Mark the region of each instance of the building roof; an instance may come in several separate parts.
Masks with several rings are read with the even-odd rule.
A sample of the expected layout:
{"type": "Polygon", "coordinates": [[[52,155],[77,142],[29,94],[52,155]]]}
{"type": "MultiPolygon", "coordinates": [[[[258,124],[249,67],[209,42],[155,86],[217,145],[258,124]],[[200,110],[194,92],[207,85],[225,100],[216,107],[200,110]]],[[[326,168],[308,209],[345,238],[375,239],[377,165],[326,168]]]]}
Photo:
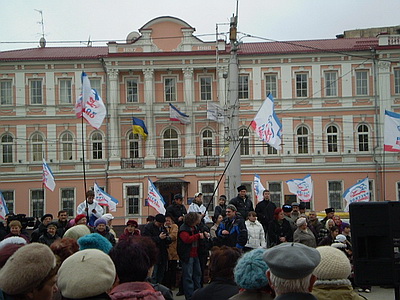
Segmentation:
{"type": "MultiPolygon", "coordinates": [[[[339,52],[362,51],[370,50],[372,48],[379,48],[378,43],[378,38],[339,38],[335,39],[314,40],[282,42],[269,42],[247,43],[240,44],[239,49],[239,55],[284,54],[293,54],[331,52],[335,53],[339,52]]],[[[37,48],[17,50],[0,52],[0,61],[33,61],[56,60],[71,60],[94,59],[123,56],[144,56],[195,55],[200,53],[194,51],[180,52],[158,52],[150,53],[146,52],[134,53],[108,53],[108,46],[101,47],[53,47],[37,48]]],[[[214,50],[209,51],[201,51],[201,54],[215,54],[214,50]]],[[[229,54],[229,44],[225,52],[229,54]]]]}

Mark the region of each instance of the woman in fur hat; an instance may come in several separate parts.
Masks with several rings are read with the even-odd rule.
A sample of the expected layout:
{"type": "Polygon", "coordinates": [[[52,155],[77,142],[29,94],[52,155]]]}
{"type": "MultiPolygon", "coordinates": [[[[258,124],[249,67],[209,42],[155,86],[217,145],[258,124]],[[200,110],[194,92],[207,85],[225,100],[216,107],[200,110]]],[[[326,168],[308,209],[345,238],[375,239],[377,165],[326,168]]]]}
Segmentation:
{"type": "Polygon", "coordinates": [[[133,220],[128,220],[126,224],[126,229],[125,227],[124,232],[119,238],[119,240],[126,240],[131,236],[137,236],[142,234],[138,228],[138,224],[137,221],[133,220]]]}

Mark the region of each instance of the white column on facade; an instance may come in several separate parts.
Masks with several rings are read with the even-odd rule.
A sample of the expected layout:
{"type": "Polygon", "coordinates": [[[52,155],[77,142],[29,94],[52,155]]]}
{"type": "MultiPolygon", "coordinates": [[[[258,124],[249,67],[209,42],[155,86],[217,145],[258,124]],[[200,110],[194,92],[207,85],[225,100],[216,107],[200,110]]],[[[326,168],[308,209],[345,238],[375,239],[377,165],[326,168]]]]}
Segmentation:
{"type": "Polygon", "coordinates": [[[185,154],[186,158],[191,158],[195,157],[196,149],[196,138],[194,135],[195,122],[194,109],[195,108],[193,104],[194,100],[194,91],[193,72],[193,68],[189,67],[186,67],[182,69],[184,76],[184,100],[186,104],[186,112],[189,116],[191,120],[191,124],[185,126],[186,145],[185,146],[186,152],[185,154]]]}
{"type": "Polygon", "coordinates": [[[146,116],[146,122],[145,122],[148,132],[148,138],[146,142],[146,159],[154,160],[156,156],[156,140],[157,140],[156,136],[157,134],[154,113],[155,113],[154,108],[154,70],[150,68],[142,70],[144,77],[144,100],[146,104],[145,108],[146,116]]]}
{"type": "MultiPolygon", "coordinates": [[[[310,139],[309,143],[313,143],[313,148],[309,147],[309,148],[312,152],[312,154],[322,154],[324,151],[324,147],[323,149],[324,143],[323,144],[324,137],[323,131],[322,117],[320,116],[314,116],[313,119],[313,137],[310,136],[311,139],[310,139]]],[[[323,156],[321,155],[315,155],[313,159],[314,162],[322,162],[323,156]]]]}
{"type": "Polygon", "coordinates": [[[46,98],[46,106],[47,104],[46,111],[46,115],[50,116],[54,116],[56,112],[55,99],[56,91],[54,71],[50,70],[45,73],[45,79],[44,83],[46,87],[46,92],[45,90],[46,98]]]}
{"type": "Polygon", "coordinates": [[[57,127],[56,124],[47,124],[47,155],[45,157],[48,163],[51,160],[56,161],[57,157],[57,150],[58,148],[60,150],[58,154],[61,156],[62,154],[62,150],[57,147],[57,143],[58,139],[56,129],[57,131],[57,127]]]}
{"type": "Polygon", "coordinates": [[[29,143],[27,143],[27,138],[28,140],[26,125],[24,124],[22,125],[17,125],[16,128],[16,145],[17,149],[16,150],[16,160],[17,162],[21,161],[22,163],[26,163],[29,158],[30,149],[27,147],[29,147],[29,143]]]}
{"type": "Polygon", "coordinates": [[[291,155],[294,153],[295,146],[294,148],[295,142],[295,135],[293,129],[293,118],[291,117],[285,117],[281,119],[283,131],[282,132],[283,136],[283,140],[282,155],[283,158],[285,163],[293,163],[294,161],[294,157],[296,157],[291,155]]]}
{"type": "Polygon", "coordinates": [[[119,160],[121,151],[121,144],[119,123],[118,104],[119,103],[118,90],[119,90],[118,85],[119,71],[115,69],[107,70],[107,73],[109,84],[107,101],[107,105],[109,120],[109,131],[108,142],[110,154],[110,160],[119,160]]]}
{"type": "MultiPolygon", "coordinates": [[[[22,117],[26,115],[26,102],[25,93],[26,89],[25,88],[27,84],[28,86],[28,82],[25,82],[25,74],[22,72],[16,72],[15,75],[15,80],[14,84],[16,88],[15,90],[16,102],[16,116],[18,117],[22,117]]],[[[28,93],[29,91],[29,86],[28,88],[28,93]]]]}
{"type": "MultiPolygon", "coordinates": [[[[351,61],[349,62],[345,62],[342,64],[341,75],[342,76],[344,76],[341,78],[342,84],[342,97],[347,98],[352,96],[352,80],[353,72],[351,69],[351,61]]],[[[349,101],[349,102],[351,106],[352,101],[349,101]]]]}
{"type": "MultiPolygon", "coordinates": [[[[378,96],[378,102],[380,114],[379,118],[380,120],[380,124],[383,124],[385,111],[386,110],[392,111],[392,105],[390,89],[390,62],[384,61],[379,61],[378,64],[378,76],[377,80],[378,96]]],[[[383,137],[383,133],[384,129],[382,125],[380,127],[379,137],[383,137]]],[[[383,139],[381,139],[380,145],[381,147],[383,143],[383,139]]]]}
{"type": "Polygon", "coordinates": [[[218,83],[217,90],[218,88],[217,95],[219,103],[222,107],[224,107],[226,103],[226,87],[227,81],[226,83],[227,73],[227,67],[225,66],[219,66],[217,69],[218,83]]]}
{"type": "Polygon", "coordinates": [[[357,142],[357,137],[354,133],[354,129],[355,129],[353,122],[353,116],[351,115],[344,115],[342,116],[343,128],[343,143],[344,145],[343,149],[344,157],[343,155],[345,162],[347,162],[352,161],[354,156],[353,155],[349,156],[347,154],[353,153],[355,148],[355,147],[354,143],[357,142]]]}
{"type": "Polygon", "coordinates": [[[262,79],[261,74],[261,67],[257,66],[254,66],[252,71],[253,89],[253,100],[258,100],[263,98],[265,96],[261,93],[263,92],[261,86],[262,79]]]}
{"type": "Polygon", "coordinates": [[[292,80],[291,65],[287,64],[283,64],[281,67],[281,83],[282,99],[291,99],[292,97],[292,80]]]}

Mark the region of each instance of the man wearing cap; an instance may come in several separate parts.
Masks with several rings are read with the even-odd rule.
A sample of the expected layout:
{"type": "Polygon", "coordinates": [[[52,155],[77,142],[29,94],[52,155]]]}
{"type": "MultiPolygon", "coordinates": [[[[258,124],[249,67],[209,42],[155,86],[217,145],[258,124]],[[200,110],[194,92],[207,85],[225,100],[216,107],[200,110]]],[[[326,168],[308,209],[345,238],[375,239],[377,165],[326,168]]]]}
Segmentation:
{"type": "Polygon", "coordinates": [[[247,190],[245,186],[244,185],[240,185],[237,189],[238,193],[237,197],[231,199],[229,203],[235,206],[237,210],[237,214],[239,212],[242,217],[243,218],[247,218],[248,212],[253,211],[254,211],[253,205],[252,201],[248,198],[247,194],[247,190]]]}
{"type": "Polygon", "coordinates": [[[237,214],[237,210],[235,206],[231,204],[228,204],[226,210],[226,217],[220,224],[217,230],[217,235],[220,239],[220,243],[229,247],[235,247],[241,249],[244,247],[247,242],[248,238],[248,233],[245,225],[244,220],[241,216],[237,214]]]}
{"type": "Polygon", "coordinates": [[[294,223],[296,223],[296,222],[300,215],[299,210],[299,204],[300,203],[294,202],[290,205],[292,206],[291,217],[294,223]]]}
{"type": "Polygon", "coordinates": [[[161,283],[163,279],[165,273],[167,269],[168,255],[168,246],[172,241],[168,234],[167,229],[163,226],[166,220],[164,214],[157,214],[155,217],[155,221],[147,224],[144,228],[142,234],[144,236],[149,236],[155,243],[160,252],[159,257],[158,263],[154,267],[154,269],[151,280],[152,280],[152,283],[161,283]]]}
{"type": "Polygon", "coordinates": [[[181,194],[176,194],[174,197],[173,203],[168,206],[166,210],[166,216],[171,216],[176,224],[178,225],[178,229],[183,223],[183,219],[187,212],[186,208],[183,204],[183,198],[181,194]]]}
{"type": "Polygon", "coordinates": [[[291,219],[292,206],[289,204],[284,204],[282,207],[283,212],[284,214],[284,218],[289,222],[293,232],[297,227],[294,222],[292,218],[291,219]]]}
{"type": "Polygon", "coordinates": [[[322,221],[321,219],[321,222],[323,226],[324,228],[328,219],[332,219],[334,215],[335,211],[336,210],[332,207],[328,208],[326,208],[325,211],[326,215],[322,221]]]}
{"type": "Polygon", "coordinates": [[[45,233],[47,232],[47,225],[52,222],[53,218],[53,215],[51,214],[44,214],[41,218],[41,222],[37,228],[31,233],[31,242],[38,242],[40,237],[45,233]]]}
{"type": "Polygon", "coordinates": [[[208,213],[205,206],[203,205],[202,198],[202,193],[198,192],[199,193],[195,193],[193,202],[190,205],[188,209],[188,212],[195,212],[200,214],[202,219],[202,222],[208,223],[212,223],[212,220],[209,218],[208,213]]]}
{"type": "Polygon", "coordinates": [[[271,287],[274,289],[277,296],[275,300],[293,299],[300,300],[314,300],[318,299],[311,294],[312,288],[317,278],[312,274],[314,270],[320,262],[321,258],[320,254],[316,249],[297,243],[283,243],[281,244],[266,250],[263,258],[269,267],[269,269],[266,274],[271,287]]]}
{"type": "Polygon", "coordinates": [[[268,190],[264,190],[263,193],[263,200],[257,204],[255,208],[255,213],[256,211],[258,221],[263,225],[264,231],[266,234],[268,231],[268,226],[269,224],[273,219],[274,212],[276,208],[276,205],[271,201],[270,200],[270,191],[268,190]]]}

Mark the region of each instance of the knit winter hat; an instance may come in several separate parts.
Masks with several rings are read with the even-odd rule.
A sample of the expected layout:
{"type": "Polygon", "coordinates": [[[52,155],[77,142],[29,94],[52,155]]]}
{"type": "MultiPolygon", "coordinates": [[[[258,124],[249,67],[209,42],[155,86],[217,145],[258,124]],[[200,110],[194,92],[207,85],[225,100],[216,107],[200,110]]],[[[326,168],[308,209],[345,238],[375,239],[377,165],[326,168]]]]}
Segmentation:
{"type": "Polygon", "coordinates": [[[82,237],[91,233],[89,228],[85,225],[81,224],[82,225],[76,225],[68,229],[63,236],[64,237],[69,237],[74,239],[77,240],[82,237]]]}
{"type": "Polygon", "coordinates": [[[268,284],[268,280],[266,274],[267,269],[268,271],[268,266],[263,259],[263,254],[265,253],[265,249],[256,249],[251,251],[244,254],[239,260],[234,270],[235,281],[238,285],[238,286],[247,290],[252,289],[258,289],[264,287],[268,284]]]}
{"type": "Polygon", "coordinates": [[[0,271],[0,289],[10,295],[26,294],[27,293],[36,287],[48,276],[50,272],[56,265],[56,258],[48,246],[44,244],[36,243],[31,243],[20,248],[9,258],[4,266],[0,271]]]}
{"type": "Polygon", "coordinates": [[[80,214],[76,216],[74,220],[75,220],[75,224],[77,224],[79,220],[81,220],[83,218],[87,218],[87,215],[85,214],[80,214]]]}
{"type": "Polygon", "coordinates": [[[106,219],[101,218],[97,219],[94,223],[94,227],[96,227],[100,224],[102,224],[107,225],[107,221],[105,220],[106,219]]]}
{"type": "Polygon", "coordinates": [[[342,279],[347,279],[351,272],[351,268],[350,261],[342,251],[333,247],[329,246],[322,246],[315,249],[321,254],[321,260],[319,264],[315,269],[313,273],[319,280],[342,279]]]}
{"type": "Polygon", "coordinates": [[[114,264],[109,256],[100,250],[94,249],[86,249],[75,253],[66,259],[62,264],[58,272],[58,287],[63,297],[71,299],[78,299],[96,296],[108,291],[112,286],[115,279],[116,273],[114,264]]]}
{"type": "Polygon", "coordinates": [[[77,240],[80,250],[91,249],[97,249],[102,251],[107,254],[109,253],[113,246],[112,246],[111,242],[104,237],[98,233],[94,233],[83,236],[77,240]]]}

